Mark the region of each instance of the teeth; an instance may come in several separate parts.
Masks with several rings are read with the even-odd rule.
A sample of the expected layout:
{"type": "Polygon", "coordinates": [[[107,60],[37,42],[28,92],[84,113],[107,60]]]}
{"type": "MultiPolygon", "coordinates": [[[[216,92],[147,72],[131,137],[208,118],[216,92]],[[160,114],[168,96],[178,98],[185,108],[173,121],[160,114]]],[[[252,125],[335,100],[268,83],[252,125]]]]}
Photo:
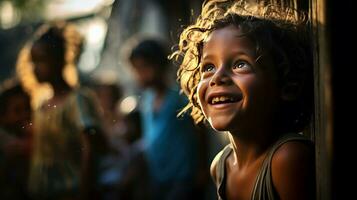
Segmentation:
{"type": "Polygon", "coordinates": [[[212,100],[212,104],[216,103],[218,101],[218,97],[214,97],[212,100]]]}
{"type": "Polygon", "coordinates": [[[229,99],[228,97],[220,97],[220,101],[225,101],[229,99]]]}
{"type": "Polygon", "coordinates": [[[224,102],[228,100],[232,102],[234,101],[234,98],[232,97],[220,96],[222,97],[214,97],[212,100],[212,104],[214,104],[218,102],[224,102]]]}

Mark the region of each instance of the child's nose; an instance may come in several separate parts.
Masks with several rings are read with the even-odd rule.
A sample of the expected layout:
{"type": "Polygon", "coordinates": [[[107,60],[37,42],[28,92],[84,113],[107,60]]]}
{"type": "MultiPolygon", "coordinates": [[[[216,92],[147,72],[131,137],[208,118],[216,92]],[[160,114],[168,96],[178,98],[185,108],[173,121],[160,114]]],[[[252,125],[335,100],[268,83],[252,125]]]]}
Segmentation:
{"type": "Polygon", "coordinates": [[[231,78],[228,71],[227,71],[226,67],[222,66],[221,68],[220,66],[212,77],[210,81],[210,86],[219,85],[224,85],[231,84],[232,82],[231,78]]]}

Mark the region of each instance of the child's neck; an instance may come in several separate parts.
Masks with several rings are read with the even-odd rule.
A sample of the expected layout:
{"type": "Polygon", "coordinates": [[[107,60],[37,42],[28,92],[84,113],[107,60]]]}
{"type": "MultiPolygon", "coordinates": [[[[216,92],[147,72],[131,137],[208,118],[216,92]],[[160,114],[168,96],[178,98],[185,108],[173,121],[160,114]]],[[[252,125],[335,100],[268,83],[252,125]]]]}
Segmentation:
{"type": "Polygon", "coordinates": [[[72,89],[64,80],[63,81],[57,82],[54,84],[52,84],[54,95],[54,97],[62,96],[68,94],[72,89]]]}
{"type": "Polygon", "coordinates": [[[163,101],[164,100],[167,88],[168,87],[164,84],[159,84],[154,87],[153,88],[156,94],[155,97],[153,104],[153,109],[155,112],[159,110],[161,108],[163,101]]]}
{"type": "Polygon", "coordinates": [[[276,139],[274,135],[270,132],[268,131],[263,134],[258,134],[251,137],[243,137],[239,135],[241,134],[235,134],[229,133],[229,138],[230,142],[232,145],[234,153],[234,163],[238,165],[239,168],[243,168],[250,165],[263,156],[264,156],[268,149],[271,144],[273,144],[276,139]]]}
{"type": "Polygon", "coordinates": [[[167,87],[167,85],[163,82],[158,82],[154,85],[152,86],[154,87],[152,87],[155,92],[156,92],[157,96],[161,96],[165,94],[167,87]]]}

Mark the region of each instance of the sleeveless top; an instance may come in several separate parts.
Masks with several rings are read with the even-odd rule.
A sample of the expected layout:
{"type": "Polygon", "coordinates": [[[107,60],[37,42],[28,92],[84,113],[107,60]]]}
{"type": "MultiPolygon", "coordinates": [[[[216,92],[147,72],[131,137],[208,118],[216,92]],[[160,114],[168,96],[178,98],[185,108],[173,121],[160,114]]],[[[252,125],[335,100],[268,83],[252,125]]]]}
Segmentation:
{"type": "MultiPolygon", "coordinates": [[[[251,200],[275,200],[279,199],[278,195],[273,185],[271,171],[271,161],[274,154],[277,149],[285,143],[292,141],[298,141],[311,144],[311,141],[302,135],[298,134],[287,134],[282,137],[276,142],[273,145],[268,152],[266,156],[258,173],[251,196],[251,200]]],[[[217,188],[217,194],[219,200],[225,200],[226,198],[225,192],[226,174],[225,162],[226,160],[233,150],[231,144],[229,144],[221,151],[222,153],[217,163],[216,174],[217,180],[215,180],[217,188]]]]}

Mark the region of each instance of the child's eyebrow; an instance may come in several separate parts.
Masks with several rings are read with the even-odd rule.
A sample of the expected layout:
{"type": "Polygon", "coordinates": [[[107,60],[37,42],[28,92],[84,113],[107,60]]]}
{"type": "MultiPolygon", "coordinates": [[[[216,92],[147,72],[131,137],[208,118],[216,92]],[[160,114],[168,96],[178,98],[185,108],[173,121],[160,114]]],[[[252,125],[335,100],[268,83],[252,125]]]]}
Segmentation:
{"type": "Polygon", "coordinates": [[[238,34],[236,34],[233,36],[240,38],[248,37],[248,33],[242,33],[238,34]]]}
{"type": "MultiPolygon", "coordinates": [[[[240,50],[238,51],[232,53],[234,53],[234,57],[241,56],[246,56],[250,57],[254,56],[250,53],[252,52],[240,50]]],[[[215,55],[213,54],[203,54],[201,61],[202,60],[210,60],[215,58],[215,55]]],[[[259,58],[260,57],[256,58],[259,59],[259,58]]]]}
{"type": "Polygon", "coordinates": [[[214,57],[212,54],[208,54],[207,56],[207,54],[203,54],[202,59],[202,60],[211,59],[214,57]]]}

